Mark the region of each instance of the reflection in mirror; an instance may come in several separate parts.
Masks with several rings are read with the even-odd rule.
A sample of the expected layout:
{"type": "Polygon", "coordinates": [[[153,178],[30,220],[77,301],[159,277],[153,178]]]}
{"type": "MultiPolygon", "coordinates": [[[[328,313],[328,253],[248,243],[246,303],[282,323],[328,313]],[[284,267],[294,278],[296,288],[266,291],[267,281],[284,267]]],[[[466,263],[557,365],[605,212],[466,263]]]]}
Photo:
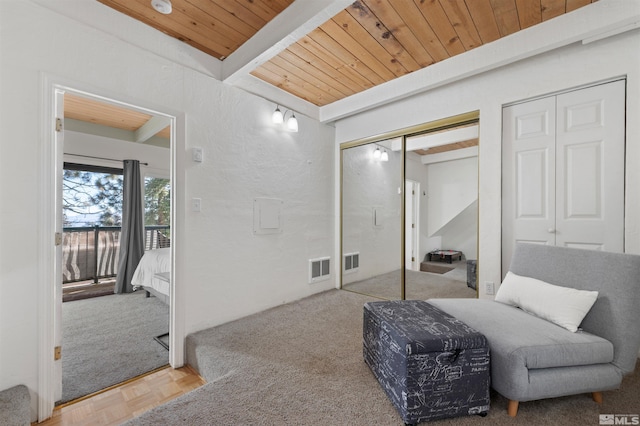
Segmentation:
{"type": "Polygon", "coordinates": [[[342,150],[342,289],[388,299],[400,299],[402,274],[401,256],[402,191],[403,161],[401,149],[393,150],[391,141],[382,141],[348,148],[342,150]]]}
{"type": "Polygon", "coordinates": [[[444,130],[406,137],[406,147],[405,254],[405,299],[452,298],[477,298],[476,288],[478,213],[478,122],[444,130]]]}

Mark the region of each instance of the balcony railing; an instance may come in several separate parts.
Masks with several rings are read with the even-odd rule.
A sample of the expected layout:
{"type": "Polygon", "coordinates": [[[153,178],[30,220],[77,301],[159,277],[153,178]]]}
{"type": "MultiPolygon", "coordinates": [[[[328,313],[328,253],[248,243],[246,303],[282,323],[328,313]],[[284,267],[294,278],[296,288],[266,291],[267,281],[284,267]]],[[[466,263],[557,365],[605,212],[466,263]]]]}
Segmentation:
{"type": "MultiPolygon", "coordinates": [[[[64,283],[92,280],[97,283],[99,279],[113,277],[117,275],[120,241],[121,227],[106,227],[97,226],[93,227],[72,227],[63,229],[63,238],[62,249],[63,261],[62,270],[64,283]]],[[[170,243],[168,226],[145,226],[145,250],[168,247],[170,243]]]]}

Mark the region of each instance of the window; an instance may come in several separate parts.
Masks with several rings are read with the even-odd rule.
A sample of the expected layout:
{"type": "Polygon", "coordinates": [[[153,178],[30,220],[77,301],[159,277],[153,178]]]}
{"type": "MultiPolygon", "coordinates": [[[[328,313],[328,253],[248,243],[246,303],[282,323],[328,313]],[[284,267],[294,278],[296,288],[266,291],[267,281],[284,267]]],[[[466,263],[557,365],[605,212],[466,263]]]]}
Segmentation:
{"type": "Polygon", "coordinates": [[[170,183],[169,179],[145,177],[145,225],[170,225],[170,183]]]}
{"type": "MultiPolygon", "coordinates": [[[[69,163],[65,163],[63,175],[63,207],[64,227],[109,226],[122,226],[123,175],[122,169],[111,168],[69,163]]],[[[146,177],[144,183],[144,193],[145,225],[161,225],[168,226],[170,222],[170,180],[161,178],[146,177]]]]}
{"type": "Polygon", "coordinates": [[[122,169],[108,168],[69,163],[65,163],[63,174],[63,215],[64,227],[109,226],[121,226],[122,215],[123,181],[122,169]]]}

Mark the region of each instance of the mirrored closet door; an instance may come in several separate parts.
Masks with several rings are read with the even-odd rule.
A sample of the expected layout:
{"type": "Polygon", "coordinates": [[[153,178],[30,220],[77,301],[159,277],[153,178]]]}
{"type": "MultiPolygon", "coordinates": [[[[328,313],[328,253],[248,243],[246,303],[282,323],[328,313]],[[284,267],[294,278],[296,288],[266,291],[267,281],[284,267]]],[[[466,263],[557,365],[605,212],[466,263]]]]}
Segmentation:
{"type": "Polygon", "coordinates": [[[386,135],[375,140],[355,141],[341,146],[341,242],[342,266],[341,283],[343,289],[386,299],[425,299],[437,297],[476,297],[478,210],[478,112],[445,119],[386,135]]]}
{"type": "Polygon", "coordinates": [[[402,278],[401,228],[402,224],[402,191],[403,155],[400,149],[393,150],[391,140],[353,146],[342,150],[342,261],[343,265],[342,284],[343,289],[387,299],[400,299],[402,278]]]}
{"type": "Polygon", "coordinates": [[[478,123],[474,122],[412,135],[406,137],[405,247],[405,293],[407,299],[476,297],[477,244],[478,222],[478,123]]]}

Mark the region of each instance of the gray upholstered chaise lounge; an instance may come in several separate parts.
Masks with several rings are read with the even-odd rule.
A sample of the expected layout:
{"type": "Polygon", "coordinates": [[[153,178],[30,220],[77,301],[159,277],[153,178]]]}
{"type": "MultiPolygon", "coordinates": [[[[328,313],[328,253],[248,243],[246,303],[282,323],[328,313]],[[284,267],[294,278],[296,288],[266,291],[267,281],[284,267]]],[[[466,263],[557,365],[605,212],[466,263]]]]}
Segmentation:
{"type": "Polygon", "coordinates": [[[491,382],[494,389],[509,400],[509,415],[515,416],[520,402],[591,392],[595,402],[602,402],[602,391],[618,389],[624,376],[634,370],[640,345],[640,256],[528,244],[518,244],[509,270],[521,276],[530,277],[560,286],[599,291],[597,300],[582,322],[581,329],[575,333],[509,305],[489,300],[467,299],[432,299],[428,301],[465,322],[486,336],[491,350],[491,382]]]}

